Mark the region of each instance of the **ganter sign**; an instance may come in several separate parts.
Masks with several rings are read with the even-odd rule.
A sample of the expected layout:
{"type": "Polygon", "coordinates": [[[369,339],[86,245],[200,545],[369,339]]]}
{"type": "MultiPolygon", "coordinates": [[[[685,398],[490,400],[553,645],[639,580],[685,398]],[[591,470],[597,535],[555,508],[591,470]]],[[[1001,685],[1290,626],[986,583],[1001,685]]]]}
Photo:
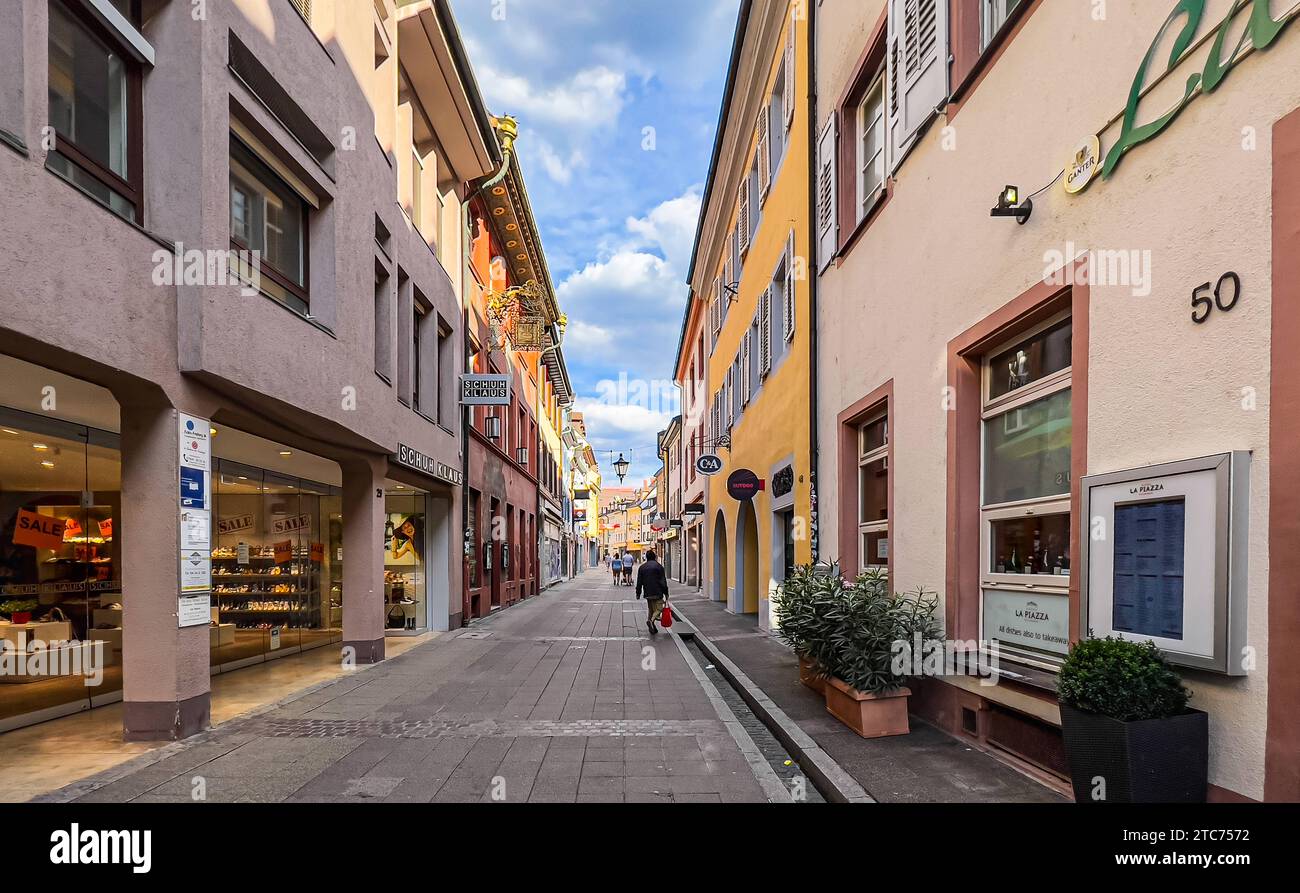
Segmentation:
{"type": "Polygon", "coordinates": [[[1159,135],[1191,102],[1202,94],[1215,92],[1234,67],[1252,50],[1263,50],[1275,42],[1281,33],[1300,13],[1300,4],[1295,5],[1278,20],[1271,18],[1269,0],[1234,0],[1230,10],[1218,27],[1202,72],[1188,76],[1183,97],[1163,115],[1146,124],[1137,125],[1138,108],[1150,81],[1155,81],[1177,68],[1197,45],[1197,38],[1205,11],[1207,0],[1180,0],[1162,26],[1144,57],[1133,82],[1125,110],[1120,136],[1108,153],[1102,169],[1103,177],[1109,178],[1129,150],[1159,135]],[[1181,18],[1185,20],[1172,48],[1164,72],[1151,73],[1151,65],[1167,31],[1181,18]],[[1229,49],[1229,31],[1248,6],[1249,15],[1239,35],[1229,49]]]}

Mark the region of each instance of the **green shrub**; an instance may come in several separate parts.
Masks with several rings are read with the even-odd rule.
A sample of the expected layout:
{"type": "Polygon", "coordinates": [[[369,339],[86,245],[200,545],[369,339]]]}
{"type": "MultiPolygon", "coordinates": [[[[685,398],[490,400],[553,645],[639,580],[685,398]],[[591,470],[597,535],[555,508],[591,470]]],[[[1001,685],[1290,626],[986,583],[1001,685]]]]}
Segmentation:
{"type": "Polygon", "coordinates": [[[1153,643],[1138,643],[1111,637],[1079,641],[1071,649],[1059,673],[1058,692],[1060,702],[1082,711],[1128,721],[1172,717],[1186,712],[1190,693],[1153,643]]]}
{"type": "Polygon", "coordinates": [[[938,596],[921,590],[901,596],[889,593],[887,574],[875,569],[865,572],[848,585],[837,575],[819,576],[810,567],[798,568],[777,593],[778,635],[801,656],[816,663],[820,675],[836,677],[859,692],[878,694],[896,690],[904,685],[906,676],[894,673],[894,651],[896,642],[904,641],[911,645],[918,632],[925,642],[939,638],[939,629],[935,614],[938,596]]]}
{"type": "Polygon", "coordinates": [[[0,614],[11,614],[21,612],[34,611],[39,605],[37,600],[18,599],[20,600],[7,600],[0,604],[0,614]]]}

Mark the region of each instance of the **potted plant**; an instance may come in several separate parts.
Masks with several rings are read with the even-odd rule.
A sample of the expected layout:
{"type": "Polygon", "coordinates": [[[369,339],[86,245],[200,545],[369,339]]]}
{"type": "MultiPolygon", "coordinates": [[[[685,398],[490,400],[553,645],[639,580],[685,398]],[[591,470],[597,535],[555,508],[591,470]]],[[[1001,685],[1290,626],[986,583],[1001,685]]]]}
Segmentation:
{"type": "Polygon", "coordinates": [[[12,623],[17,624],[24,624],[30,622],[32,613],[37,607],[39,603],[35,600],[8,600],[0,604],[0,614],[8,614],[12,623]]]}
{"type": "Polygon", "coordinates": [[[777,634],[795,653],[799,662],[800,681],[819,694],[823,693],[825,677],[817,656],[826,648],[826,616],[830,608],[843,597],[844,585],[839,576],[826,576],[815,573],[811,565],[795,568],[794,573],[783,582],[774,597],[778,624],[777,634]]]}
{"type": "Polygon", "coordinates": [[[827,613],[826,647],[819,652],[819,661],[827,677],[824,690],[827,710],[860,735],[869,738],[909,733],[906,675],[896,663],[897,643],[906,642],[910,648],[918,633],[924,642],[938,638],[938,625],[934,615],[938,597],[921,589],[907,595],[894,595],[888,592],[888,579],[882,572],[866,573],[843,590],[843,599],[827,613]]]}
{"type": "Polygon", "coordinates": [[[1109,637],[1080,641],[1072,647],[1059,673],[1058,690],[1064,739],[1076,802],[1162,802],[1197,803],[1206,801],[1208,766],[1208,714],[1188,707],[1190,693],[1153,643],[1141,643],[1109,637]]]}

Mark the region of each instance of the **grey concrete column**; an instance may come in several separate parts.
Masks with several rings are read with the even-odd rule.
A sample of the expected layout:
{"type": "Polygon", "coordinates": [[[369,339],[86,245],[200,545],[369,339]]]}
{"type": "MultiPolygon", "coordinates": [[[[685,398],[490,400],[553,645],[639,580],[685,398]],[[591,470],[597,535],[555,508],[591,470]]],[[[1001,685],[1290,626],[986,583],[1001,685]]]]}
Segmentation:
{"type": "Polygon", "coordinates": [[[358,665],[379,662],[385,658],[384,552],[382,544],[384,529],[384,482],[387,470],[387,457],[375,456],[342,464],[343,586],[343,642],[345,658],[350,654],[358,665]]]}
{"type": "Polygon", "coordinates": [[[210,725],[209,629],[207,625],[178,629],[177,622],[180,576],[178,413],[161,395],[121,402],[121,505],[124,707],[124,737],[128,740],[171,740],[194,734],[210,725]]]}

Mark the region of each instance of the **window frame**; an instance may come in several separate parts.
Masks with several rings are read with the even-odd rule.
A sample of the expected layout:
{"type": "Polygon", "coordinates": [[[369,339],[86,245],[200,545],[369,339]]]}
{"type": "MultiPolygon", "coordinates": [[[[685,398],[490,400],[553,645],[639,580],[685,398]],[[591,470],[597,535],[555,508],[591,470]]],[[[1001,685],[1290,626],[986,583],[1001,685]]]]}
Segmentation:
{"type": "MultiPolygon", "coordinates": [[[[131,46],[118,34],[71,0],[50,0],[48,8],[52,11],[56,5],[68,19],[121,60],[126,78],[126,98],[128,105],[126,117],[127,177],[123,177],[95,160],[70,137],[61,133],[51,124],[54,140],[51,151],[119,196],[131,206],[135,224],[144,226],[143,160],[143,66],[136,57],[131,46]]],[[[120,217],[118,211],[58,171],[50,168],[47,160],[46,168],[120,217]]],[[[128,23],[138,30],[142,21],[140,0],[131,0],[128,23]]],[[[47,90],[50,64],[47,54],[46,66],[47,90]]],[[[48,55],[49,36],[47,32],[46,46],[48,55]]]]}
{"type": "Polygon", "coordinates": [[[980,32],[979,53],[983,53],[996,42],[1002,30],[1014,17],[1017,9],[1028,0],[980,0],[980,32]]]}
{"type": "MultiPolygon", "coordinates": [[[[295,283],[290,276],[268,261],[264,251],[260,255],[260,272],[302,302],[302,308],[287,304],[276,296],[263,292],[269,298],[283,304],[296,312],[310,314],[310,242],[311,202],[296,189],[276,173],[272,167],[250,146],[232,130],[229,135],[232,149],[228,154],[227,194],[229,198],[230,182],[234,172],[229,169],[229,160],[233,160],[233,146],[237,143],[255,164],[250,172],[263,181],[258,185],[267,186],[265,178],[269,177],[285,191],[296,198],[301,207],[301,240],[302,284],[295,283]]],[[[254,250],[243,240],[236,237],[233,226],[232,214],[227,214],[230,228],[230,243],[236,250],[250,251],[254,250]]]]}
{"type": "MultiPolygon", "coordinates": [[[[885,463],[887,493],[892,470],[889,463],[891,453],[892,437],[889,415],[889,408],[886,404],[871,412],[854,425],[857,448],[856,474],[855,478],[857,499],[856,520],[858,543],[858,572],[874,568],[888,572],[890,555],[886,555],[883,563],[875,563],[867,558],[866,538],[869,534],[884,533],[889,543],[891,520],[887,506],[885,519],[863,522],[862,476],[867,467],[881,461],[885,463]],[[869,450],[865,448],[865,429],[881,420],[885,421],[885,438],[882,444],[869,450]]],[[[892,542],[887,548],[892,549],[892,542]]]]}
{"type": "MultiPolygon", "coordinates": [[[[984,599],[987,590],[994,590],[1070,597],[1071,574],[1034,573],[997,573],[993,550],[995,522],[1022,518],[1065,517],[1072,528],[1076,520],[1072,511],[1073,483],[1071,479],[1065,493],[996,503],[985,502],[987,447],[986,426],[1025,406],[1065,392],[1071,393],[1071,418],[1073,424],[1074,412],[1073,355],[1071,365],[994,398],[989,397],[993,372],[992,359],[1067,320],[1074,324],[1072,309],[1067,308],[1050,315],[1036,324],[990,346],[980,353],[979,479],[979,636],[984,639],[984,599]]],[[[999,642],[999,650],[1026,660],[1044,662],[1050,666],[1059,664],[1060,655],[1045,650],[1039,651],[1011,643],[999,642]]],[[[1074,447],[1071,441],[1071,466],[1074,447]]]]}
{"type": "Polygon", "coordinates": [[[888,135],[886,113],[885,73],[883,67],[875,76],[856,105],[854,135],[855,178],[857,198],[855,221],[858,225],[869,216],[884,195],[888,178],[888,159],[886,153],[886,143],[888,135]],[[880,144],[876,154],[870,159],[865,158],[865,141],[867,134],[866,114],[868,105],[874,96],[879,98],[877,117],[871,124],[880,128],[880,144]],[[881,159],[881,178],[879,183],[868,192],[866,188],[866,169],[877,157],[881,159]]]}

